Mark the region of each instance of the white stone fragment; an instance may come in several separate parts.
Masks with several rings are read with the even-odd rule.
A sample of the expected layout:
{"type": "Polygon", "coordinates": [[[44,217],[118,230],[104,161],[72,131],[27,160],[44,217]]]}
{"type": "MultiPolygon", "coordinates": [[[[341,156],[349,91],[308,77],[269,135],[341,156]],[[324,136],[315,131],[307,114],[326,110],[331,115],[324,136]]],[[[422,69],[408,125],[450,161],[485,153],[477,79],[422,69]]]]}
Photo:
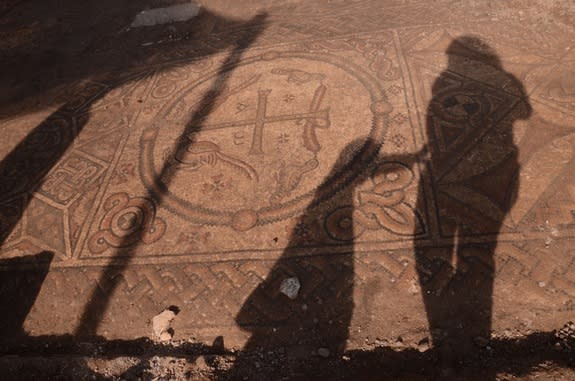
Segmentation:
{"type": "Polygon", "coordinates": [[[330,353],[329,349],[322,347],[317,350],[318,355],[324,358],[325,358],[329,357],[330,353]]]}
{"type": "Polygon", "coordinates": [[[142,11],[138,13],[130,26],[132,28],[165,24],[176,22],[182,22],[187,21],[198,15],[200,9],[200,5],[192,2],[188,3],[178,4],[161,8],[156,8],[142,11]]]}
{"type": "Polygon", "coordinates": [[[172,321],[175,319],[176,313],[169,309],[167,309],[152,318],[152,327],[155,338],[161,341],[168,341],[172,338],[172,334],[170,329],[172,321]]]}
{"type": "Polygon", "coordinates": [[[297,298],[301,285],[298,278],[294,277],[292,277],[283,280],[280,286],[280,292],[281,292],[287,296],[292,300],[297,298]]]}

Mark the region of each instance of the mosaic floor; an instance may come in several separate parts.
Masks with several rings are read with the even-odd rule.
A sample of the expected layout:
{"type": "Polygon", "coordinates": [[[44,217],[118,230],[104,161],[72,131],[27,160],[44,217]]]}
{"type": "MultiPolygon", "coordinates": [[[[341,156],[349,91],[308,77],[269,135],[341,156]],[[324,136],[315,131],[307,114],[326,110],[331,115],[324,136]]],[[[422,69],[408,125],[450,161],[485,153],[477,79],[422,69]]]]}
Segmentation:
{"type": "Polygon", "coordinates": [[[9,2],[0,10],[2,89],[0,97],[0,264],[4,279],[0,292],[5,335],[20,337],[67,336],[128,340],[153,336],[149,320],[170,305],[180,310],[173,323],[174,339],[194,338],[208,344],[223,336],[227,348],[296,347],[304,351],[325,347],[332,352],[361,349],[378,342],[439,343],[454,337],[496,337],[512,331],[520,335],[554,331],[573,318],[575,301],[575,10],[560,2],[515,2],[505,5],[488,1],[355,0],[340,1],[249,1],[240,6],[206,1],[204,11],[188,22],[144,28],[125,28],[139,9],[96,11],[93,19],[74,10],[30,23],[37,10],[30,2],[9,2]],[[295,280],[297,296],[291,298],[282,291],[288,279],[295,280]]]}

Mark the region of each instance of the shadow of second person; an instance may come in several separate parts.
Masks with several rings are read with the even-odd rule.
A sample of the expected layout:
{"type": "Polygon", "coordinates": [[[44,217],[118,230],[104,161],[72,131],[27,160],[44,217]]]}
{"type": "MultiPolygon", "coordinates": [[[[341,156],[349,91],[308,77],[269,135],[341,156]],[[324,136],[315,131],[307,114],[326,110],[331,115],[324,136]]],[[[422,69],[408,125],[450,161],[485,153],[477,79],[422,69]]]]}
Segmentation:
{"type": "Polygon", "coordinates": [[[365,180],[368,171],[365,161],[371,159],[371,153],[376,153],[379,147],[372,139],[358,139],[347,145],[340,154],[330,173],[316,191],[312,201],[297,220],[283,254],[275,263],[265,278],[248,297],[236,317],[239,326],[251,334],[231,371],[223,379],[239,379],[248,374],[251,380],[256,373],[265,379],[272,374],[274,378],[281,379],[279,367],[267,370],[254,368],[255,361],[250,357],[254,352],[265,353],[272,351],[281,353],[287,363],[279,365],[291,375],[310,376],[314,373],[313,369],[303,369],[304,364],[311,364],[306,359],[332,358],[343,353],[347,342],[354,304],[353,298],[354,280],[354,238],[352,208],[343,209],[349,213],[339,216],[337,226],[332,229],[336,234],[327,235],[322,225],[326,215],[337,205],[353,205],[353,194],[355,187],[365,180]],[[326,195],[327,183],[329,188],[338,190],[336,194],[326,195]],[[338,176],[343,170],[353,176],[338,176]]]}

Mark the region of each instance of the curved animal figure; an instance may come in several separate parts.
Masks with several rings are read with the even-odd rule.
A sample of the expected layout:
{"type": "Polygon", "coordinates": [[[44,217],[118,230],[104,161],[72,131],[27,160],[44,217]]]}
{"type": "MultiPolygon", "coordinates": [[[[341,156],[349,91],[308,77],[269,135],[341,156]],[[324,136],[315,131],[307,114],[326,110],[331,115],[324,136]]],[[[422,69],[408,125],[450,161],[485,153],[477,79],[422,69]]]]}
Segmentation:
{"type": "Polygon", "coordinates": [[[214,166],[219,163],[222,163],[233,168],[252,180],[258,181],[258,175],[254,168],[242,160],[226,154],[222,152],[220,146],[215,143],[208,141],[199,141],[187,146],[183,148],[177,148],[174,154],[166,154],[167,158],[170,162],[170,166],[175,169],[191,170],[195,171],[206,165],[214,166]]]}

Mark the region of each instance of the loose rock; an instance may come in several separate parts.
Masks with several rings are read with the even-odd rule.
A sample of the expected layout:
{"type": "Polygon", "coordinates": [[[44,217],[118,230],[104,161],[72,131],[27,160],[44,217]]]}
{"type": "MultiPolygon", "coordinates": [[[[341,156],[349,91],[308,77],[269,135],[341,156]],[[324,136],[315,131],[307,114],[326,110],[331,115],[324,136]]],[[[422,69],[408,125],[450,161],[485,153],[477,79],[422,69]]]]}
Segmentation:
{"type": "Polygon", "coordinates": [[[157,315],[152,318],[152,327],[155,338],[163,342],[171,340],[173,336],[173,331],[171,328],[171,324],[179,310],[173,307],[166,309],[157,315]]]}
{"type": "Polygon", "coordinates": [[[301,285],[298,278],[294,277],[292,277],[283,280],[280,286],[280,292],[281,292],[287,296],[292,300],[297,298],[301,285]]]}
{"type": "Polygon", "coordinates": [[[137,27],[151,26],[176,22],[181,22],[186,21],[198,15],[201,6],[192,2],[188,3],[178,4],[166,7],[147,10],[145,10],[136,15],[136,16],[130,27],[134,28],[137,27]]]}
{"type": "Polygon", "coordinates": [[[426,352],[430,347],[429,339],[426,337],[427,338],[423,338],[418,344],[418,346],[417,348],[419,352],[426,352]]]}
{"type": "Polygon", "coordinates": [[[319,356],[325,358],[329,357],[330,353],[329,349],[322,347],[323,348],[319,348],[317,352],[319,356]]]}

